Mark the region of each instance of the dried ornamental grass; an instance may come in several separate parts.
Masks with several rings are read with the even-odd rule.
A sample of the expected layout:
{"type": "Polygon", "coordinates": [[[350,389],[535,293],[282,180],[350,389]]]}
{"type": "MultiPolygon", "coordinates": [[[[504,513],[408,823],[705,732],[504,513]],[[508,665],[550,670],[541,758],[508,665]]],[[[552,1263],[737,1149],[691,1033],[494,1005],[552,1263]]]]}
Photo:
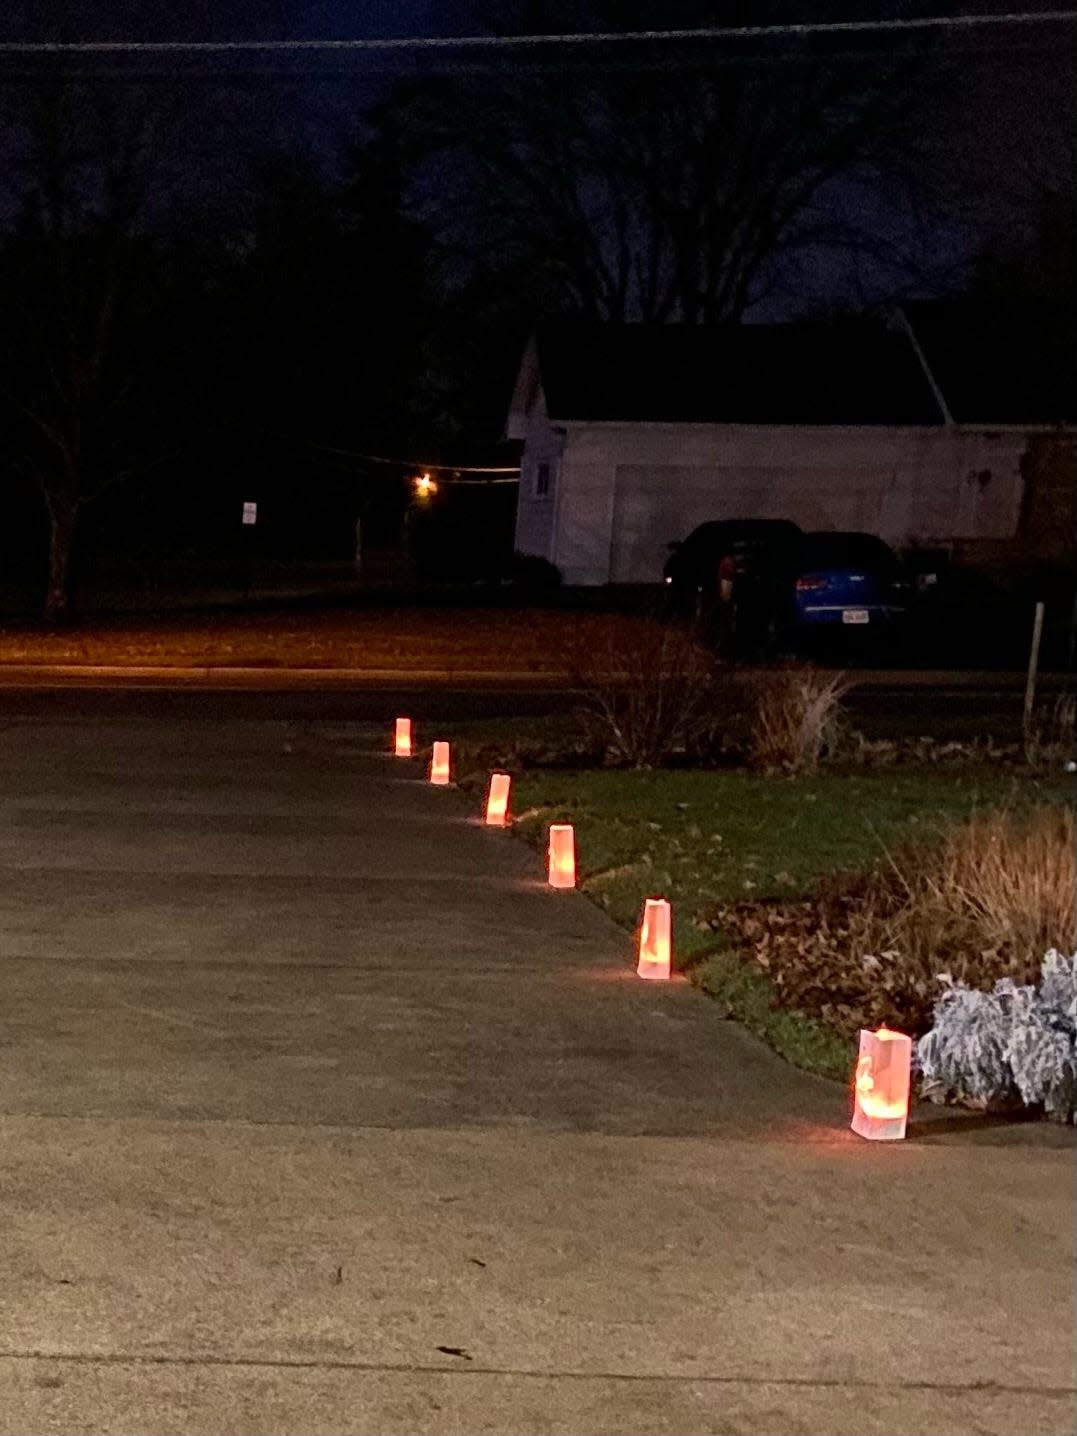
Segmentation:
{"type": "Polygon", "coordinates": [[[749,685],[750,710],[749,757],[754,766],[766,769],[780,769],[793,774],[807,774],[815,771],[823,757],[835,750],[840,733],[841,701],[850,684],[844,675],[798,666],[760,672],[749,685]]]}
{"type": "Polygon", "coordinates": [[[935,862],[910,863],[905,874],[898,868],[907,901],[889,925],[893,947],[928,954],[927,949],[944,950],[954,939],[979,953],[1004,955],[1019,965],[1031,960],[1031,955],[1056,946],[1072,946],[1077,920],[1077,863],[1073,809],[1052,806],[1038,808],[1021,817],[1000,810],[976,817],[945,838],[935,862]]]}
{"type": "Polygon", "coordinates": [[[884,1022],[914,1032],[926,1031],[939,990],[938,975],[944,967],[953,981],[986,990],[1004,976],[1021,985],[1034,979],[1038,954],[1053,948],[1073,950],[1075,942],[1077,867],[1073,813],[1064,807],[1044,806],[1022,814],[1001,810],[982,815],[953,830],[938,843],[894,855],[869,875],[835,877],[813,898],[797,902],[739,903],[715,910],[710,922],[769,974],[782,1003],[818,1016],[845,1033],[884,1022]]]}

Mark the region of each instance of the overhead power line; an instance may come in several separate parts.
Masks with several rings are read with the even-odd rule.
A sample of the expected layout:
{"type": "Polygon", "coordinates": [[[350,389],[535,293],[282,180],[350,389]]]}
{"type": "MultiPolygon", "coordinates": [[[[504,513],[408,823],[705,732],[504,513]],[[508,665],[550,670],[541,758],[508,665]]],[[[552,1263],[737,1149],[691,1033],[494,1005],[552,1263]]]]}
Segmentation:
{"type": "MultiPolygon", "coordinates": [[[[520,466],[487,466],[438,464],[415,460],[360,453],[307,440],[309,447],[323,453],[330,454],[356,462],[385,465],[418,472],[442,473],[451,475],[462,474],[507,475],[519,476],[520,466]]],[[[514,478],[487,481],[490,482],[516,482],[514,478]]]]}
{"type": "MultiPolygon", "coordinates": [[[[251,88],[315,82],[355,84],[357,71],[346,54],[334,58],[283,54],[225,66],[214,65],[214,56],[191,56],[189,63],[165,69],[151,57],[86,57],[64,69],[64,78],[74,83],[112,81],[127,85],[170,83],[220,85],[222,81],[251,88]]],[[[669,72],[671,68],[713,71],[723,68],[764,69],[819,64],[820,56],[807,47],[727,51],[720,55],[710,49],[686,59],[671,48],[662,54],[629,47],[604,55],[603,70],[628,73],[669,72]]],[[[436,52],[442,63],[429,56],[429,63],[456,77],[503,76],[509,66],[514,75],[541,76],[591,73],[594,60],[581,50],[575,52],[574,63],[554,49],[544,54],[538,50],[524,51],[515,57],[494,51],[479,52],[468,58],[454,58],[450,50],[436,52]]],[[[1058,39],[1047,30],[1024,30],[1009,37],[995,35],[989,55],[996,62],[1012,56],[1034,58],[1059,54],[1058,39]]],[[[5,56],[0,45],[0,84],[40,84],[42,56],[5,56]]],[[[881,44],[870,49],[870,36],[861,45],[830,49],[825,57],[827,65],[876,63],[884,53],[881,44]]],[[[363,61],[362,74],[397,77],[408,72],[408,53],[351,57],[363,61]]],[[[967,29],[954,36],[949,55],[968,53],[959,46],[974,42],[977,31],[967,29]]]]}
{"type": "Polygon", "coordinates": [[[984,29],[1003,26],[1077,23],[1077,10],[1048,10],[1042,11],[825,22],[788,23],[773,25],[614,32],[589,32],[511,36],[489,35],[408,37],[374,37],[354,39],[177,41],[0,41],[0,54],[112,54],[368,52],[521,48],[545,46],[584,46],[638,43],[749,40],[803,36],[984,29]]]}

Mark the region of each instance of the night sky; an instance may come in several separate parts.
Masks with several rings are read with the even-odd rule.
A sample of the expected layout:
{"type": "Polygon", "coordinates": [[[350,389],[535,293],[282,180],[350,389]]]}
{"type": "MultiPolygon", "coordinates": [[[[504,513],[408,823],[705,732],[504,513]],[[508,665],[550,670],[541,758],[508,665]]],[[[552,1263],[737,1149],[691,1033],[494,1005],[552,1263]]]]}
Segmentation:
{"type": "MultiPolygon", "coordinates": [[[[930,236],[932,244],[958,261],[992,232],[1005,233],[1021,223],[1031,185],[1069,179],[1075,158],[1058,135],[1077,130],[1076,80],[1072,29],[994,33],[962,38],[961,80],[923,120],[924,138],[960,195],[953,221],[930,236]]],[[[395,77],[450,69],[464,62],[462,56],[439,51],[436,55],[273,56],[101,58],[86,62],[88,73],[129,76],[136,70],[162,81],[180,76],[213,89],[234,114],[223,142],[233,174],[263,149],[299,149],[330,173],[336,169],[367,107],[385,95],[395,77]]],[[[129,39],[348,38],[460,33],[474,27],[475,0],[170,0],[12,0],[0,14],[0,38],[129,39]]],[[[905,238],[911,223],[899,197],[839,182],[833,189],[833,205],[866,213],[884,235],[905,238]]],[[[802,283],[823,299],[851,299],[832,254],[808,259],[802,283]]],[[[872,17],[901,9],[872,3],[861,12],[872,17]]],[[[9,56],[0,61],[0,82],[18,66],[9,56]]],[[[991,0],[958,9],[991,9],[991,0]]],[[[497,66],[519,62],[505,55],[497,66]]]]}
{"type": "Polygon", "coordinates": [[[153,4],[142,0],[10,0],[0,16],[0,32],[5,38],[124,39],[353,38],[418,33],[433,23],[432,14],[453,9],[441,0],[301,0],[160,0],[153,4]]]}

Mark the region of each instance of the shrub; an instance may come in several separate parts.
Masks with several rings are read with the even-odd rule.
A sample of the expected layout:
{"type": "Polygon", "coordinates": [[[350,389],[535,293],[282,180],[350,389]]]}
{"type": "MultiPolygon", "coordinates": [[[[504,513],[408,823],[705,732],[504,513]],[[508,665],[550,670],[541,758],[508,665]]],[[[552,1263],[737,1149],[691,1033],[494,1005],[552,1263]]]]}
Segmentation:
{"type": "Polygon", "coordinates": [[[1030,1106],[1042,1106],[1048,1115],[1058,1120],[1074,1121],[1077,1084],[1077,955],[1068,958],[1051,949],[1043,961],[1039,986],[1017,985],[1008,977],[998,981],[991,992],[975,991],[944,976],[946,987],[936,1003],[933,1025],[916,1046],[916,1061],[922,1076],[922,1094],[934,1100],[957,1100],[981,1106],[1018,1099],[1030,1106]]]}
{"type": "Polygon", "coordinates": [[[823,672],[804,665],[759,671],[748,683],[749,725],[748,745],[749,759],[754,766],[799,774],[814,773],[824,756],[834,751],[839,736],[842,698],[849,685],[844,675],[823,672]]]}
{"type": "Polygon", "coordinates": [[[655,766],[677,754],[697,751],[710,740],[714,727],[719,672],[714,658],[692,635],[680,627],[643,619],[627,619],[609,627],[599,640],[575,652],[573,666],[576,681],[584,691],[581,716],[589,733],[603,746],[611,760],[637,768],[655,766]]]}
{"type": "Polygon", "coordinates": [[[1024,756],[1029,766],[1042,771],[1060,770],[1077,755],[1077,700],[1072,694],[1060,694],[1048,710],[1034,712],[1024,731],[1023,738],[1024,756]]]}
{"type": "Polygon", "coordinates": [[[516,588],[528,593],[534,593],[552,590],[560,586],[562,582],[562,574],[554,564],[542,556],[518,553],[514,553],[509,570],[510,581],[516,588]]]}

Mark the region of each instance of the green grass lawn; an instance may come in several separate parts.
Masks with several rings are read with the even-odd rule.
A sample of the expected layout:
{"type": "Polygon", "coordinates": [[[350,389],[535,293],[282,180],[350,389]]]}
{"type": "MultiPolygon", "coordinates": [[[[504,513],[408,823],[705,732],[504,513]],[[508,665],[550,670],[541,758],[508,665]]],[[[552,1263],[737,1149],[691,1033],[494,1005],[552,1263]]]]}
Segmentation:
{"type": "Polygon", "coordinates": [[[1041,780],[1000,770],[953,768],[914,770],[824,772],[814,778],[791,780],[735,771],[524,771],[516,776],[513,805],[519,835],[542,847],[548,823],[565,821],[575,824],[580,887],[622,926],[636,925],[644,897],[665,896],[674,904],[675,959],[736,1018],[752,1028],[795,1064],[838,1078],[848,1075],[849,1043],[804,1014],[775,1009],[767,976],[724,948],[703,915],[717,903],[747,898],[806,897],[825,874],[867,869],[885,853],[938,835],[946,826],[986,806],[1072,800],[1072,782],[1062,777],[1041,780]]]}
{"type": "Polygon", "coordinates": [[[692,929],[692,919],[707,905],[747,898],[793,898],[809,892],[820,877],[838,870],[864,870],[887,850],[938,834],[944,826],[986,805],[1022,803],[1054,793],[1064,802],[1068,784],[1038,782],[1025,776],[958,769],[928,771],[830,772],[799,780],[765,777],[741,771],[529,771],[517,777],[514,803],[520,834],[541,843],[547,823],[575,823],[581,885],[621,923],[633,924],[644,896],[668,896],[677,902],[681,929],[679,951],[687,959],[709,939],[692,929]]]}

